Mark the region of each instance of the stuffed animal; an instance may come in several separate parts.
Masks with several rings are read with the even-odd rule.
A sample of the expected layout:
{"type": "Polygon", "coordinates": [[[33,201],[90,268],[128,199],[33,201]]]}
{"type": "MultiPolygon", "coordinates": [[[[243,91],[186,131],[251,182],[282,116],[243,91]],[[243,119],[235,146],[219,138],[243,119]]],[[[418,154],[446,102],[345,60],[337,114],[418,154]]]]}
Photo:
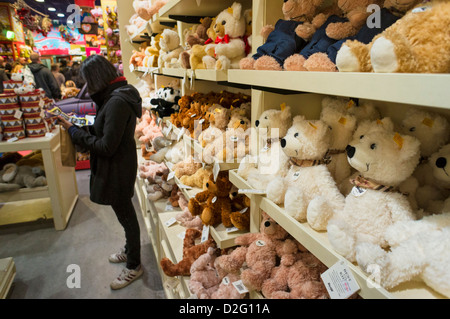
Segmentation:
{"type": "Polygon", "coordinates": [[[197,229],[201,231],[203,227],[203,225],[202,221],[199,216],[192,216],[188,208],[188,201],[180,190],[178,190],[178,205],[181,210],[175,217],[175,218],[180,225],[186,228],[193,228],[197,229]]]}
{"type": "Polygon", "coordinates": [[[173,113],[177,112],[179,109],[178,102],[181,97],[181,91],[173,87],[163,87],[160,93],[160,97],[158,98],[151,99],[151,104],[157,106],[151,109],[161,118],[168,117],[173,113]]]}
{"type": "Polygon", "coordinates": [[[0,192],[7,192],[15,190],[22,188],[32,188],[39,187],[47,185],[47,181],[42,167],[33,167],[26,165],[19,166],[13,163],[9,163],[4,165],[3,169],[0,172],[0,192]]]}
{"type": "Polygon", "coordinates": [[[229,196],[232,185],[228,178],[228,171],[220,171],[215,181],[214,178],[214,174],[210,175],[209,181],[205,184],[206,190],[196,194],[196,197],[190,199],[188,204],[189,210],[193,216],[200,216],[204,224],[207,225],[216,226],[222,222],[225,222],[224,227],[229,227],[232,225],[225,225],[231,212],[231,200],[229,196]]]}
{"type": "Polygon", "coordinates": [[[337,0],[339,11],[334,14],[329,16],[325,22],[314,34],[311,40],[300,52],[287,59],[284,66],[286,70],[293,71],[336,71],[336,67],[333,61],[336,50],[330,48],[341,40],[356,35],[366,22],[370,14],[370,10],[366,10],[369,5],[381,5],[382,0],[355,0],[351,1],[337,0]]]}
{"type": "Polygon", "coordinates": [[[199,299],[211,299],[211,295],[218,290],[220,284],[222,279],[218,274],[216,268],[214,267],[214,263],[217,257],[217,250],[211,247],[209,247],[206,253],[202,255],[196,260],[192,263],[190,271],[191,275],[189,282],[189,289],[191,293],[195,295],[199,299]]]}
{"type": "Polygon", "coordinates": [[[398,189],[399,185],[411,176],[419,161],[420,153],[420,142],[414,137],[397,133],[392,130],[393,124],[389,117],[380,121],[361,123],[355,133],[353,141],[346,148],[348,160],[351,166],[358,171],[359,175],[352,180],[354,187],[349,195],[345,199],[345,206],[336,212],[329,221],[327,226],[328,236],[331,246],[340,254],[350,261],[355,261],[355,254],[358,245],[363,242],[368,242],[384,248],[388,245],[384,233],[387,227],[401,221],[415,220],[415,216],[413,210],[406,194],[400,193],[398,189]],[[388,123],[378,123],[383,121],[388,123]]]}
{"type": "MultiPolygon", "coordinates": [[[[211,68],[213,64],[216,70],[238,69],[240,60],[248,54],[246,51],[246,45],[244,41],[244,37],[246,32],[246,23],[242,6],[239,2],[234,2],[232,6],[222,11],[216,18],[213,26],[217,36],[214,46],[215,57],[207,55],[202,60],[208,68],[211,68]]],[[[209,48],[205,48],[206,52],[209,48]]]]}
{"type": "Polygon", "coordinates": [[[210,126],[198,136],[198,140],[201,146],[204,147],[208,144],[213,142],[217,138],[222,136],[227,127],[231,117],[231,110],[224,107],[218,104],[214,104],[211,109],[208,113],[208,118],[210,126]]]}
{"type": "Polygon", "coordinates": [[[151,161],[147,161],[139,165],[138,169],[140,178],[145,179],[151,184],[154,184],[157,177],[157,176],[161,176],[169,173],[169,169],[167,167],[164,163],[158,163],[151,161]]]}
{"type": "Polygon", "coordinates": [[[11,80],[13,81],[22,82],[20,86],[16,87],[13,91],[18,95],[26,94],[34,91],[36,85],[33,73],[31,71],[28,66],[22,67],[17,67],[16,66],[11,74],[11,80]]]}
{"type": "Polygon", "coordinates": [[[339,66],[345,70],[384,73],[398,72],[403,73],[450,73],[449,55],[445,53],[450,50],[450,35],[445,31],[449,23],[450,4],[448,1],[434,0],[417,6],[394,24],[375,37],[369,45],[364,47],[358,46],[353,50],[353,45],[344,46],[339,54],[339,66]]]}
{"type": "Polygon", "coordinates": [[[212,173],[212,168],[210,167],[204,167],[206,168],[201,168],[196,171],[193,175],[187,175],[181,176],[180,181],[183,184],[187,186],[196,187],[196,188],[205,189],[205,185],[209,180],[210,176],[212,173]]]}
{"type": "Polygon", "coordinates": [[[211,299],[244,299],[247,295],[246,293],[242,294],[237,290],[233,284],[233,282],[240,280],[240,275],[238,271],[234,272],[228,272],[220,267],[221,259],[225,256],[230,253],[228,250],[222,250],[221,256],[217,257],[214,262],[214,266],[217,274],[221,281],[219,285],[217,290],[211,295],[211,299]]]}
{"type": "Polygon", "coordinates": [[[183,49],[180,43],[180,38],[177,32],[173,30],[169,29],[164,29],[161,35],[159,43],[161,49],[158,60],[158,68],[169,68],[173,66],[172,64],[178,63],[179,57],[183,49]]]}
{"type": "Polygon", "coordinates": [[[237,190],[230,192],[231,204],[231,213],[229,216],[229,222],[226,224],[230,224],[240,230],[249,230],[250,224],[250,198],[243,194],[238,194],[237,190]]]}
{"type": "Polygon", "coordinates": [[[145,0],[134,0],[133,2],[133,6],[134,8],[136,13],[143,19],[147,21],[149,21],[159,10],[161,8],[169,1],[167,0],[151,0],[153,1],[145,0]]]}
{"type": "Polygon", "coordinates": [[[276,177],[267,185],[267,198],[278,204],[284,203],[285,212],[298,221],[308,220],[312,228],[319,229],[314,221],[316,214],[332,215],[335,211],[343,208],[344,198],[337,186],[327,166],[329,159],[325,157],[330,147],[331,138],[330,127],[324,122],[320,120],[314,120],[308,121],[302,114],[293,118],[293,124],[281,142],[282,149],[290,159],[291,166],[285,177],[276,177]]]}
{"type": "Polygon", "coordinates": [[[196,229],[186,229],[185,236],[183,242],[183,259],[175,265],[170,259],[166,257],[161,260],[160,263],[161,268],[166,275],[171,277],[178,276],[190,276],[190,272],[193,262],[208,251],[208,248],[212,247],[215,248],[216,244],[210,235],[207,240],[202,243],[196,244],[196,239],[201,238],[202,232],[196,229]]]}
{"type": "Polygon", "coordinates": [[[195,174],[196,171],[202,167],[202,164],[192,156],[187,156],[184,160],[173,165],[172,169],[175,173],[176,178],[181,178],[181,176],[186,175],[190,176],[191,175],[195,174]]]}
{"type": "Polygon", "coordinates": [[[297,251],[297,246],[295,242],[287,237],[290,235],[267,214],[263,211],[260,229],[260,233],[249,233],[239,236],[235,240],[235,244],[240,246],[227,255],[223,255],[217,262],[217,267],[229,273],[236,273],[242,266],[245,262],[248,267],[241,272],[241,278],[245,286],[250,290],[255,290],[260,291],[265,280],[269,278],[273,268],[277,266],[277,257],[281,258],[285,255],[290,254],[295,254],[297,251]]]}
{"type": "Polygon", "coordinates": [[[137,14],[132,15],[128,22],[129,24],[125,26],[128,35],[131,36],[135,35],[144,24],[148,22],[147,21],[143,19],[136,13],[137,14]]]}
{"type": "Polygon", "coordinates": [[[356,36],[341,40],[334,44],[327,53],[332,63],[335,63],[340,72],[372,72],[370,60],[370,50],[372,46],[374,37],[376,36],[392,25],[405,15],[405,13],[423,0],[409,0],[400,2],[392,0],[385,0],[383,8],[376,13],[376,17],[378,24],[376,27],[370,27],[368,23],[362,27],[356,36]]]}
{"type": "Polygon", "coordinates": [[[257,48],[257,53],[251,57],[242,59],[240,63],[240,69],[271,70],[282,70],[286,59],[291,56],[301,51],[305,46],[307,41],[301,37],[306,35],[304,29],[297,33],[297,28],[304,23],[309,23],[311,27],[314,20],[314,24],[319,25],[322,19],[313,20],[320,12],[319,8],[324,4],[324,0],[314,0],[308,1],[292,0],[288,0],[283,3],[282,11],[285,18],[277,21],[275,26],[265,26],[262,31],[266,41],[264,44],[257,48]]]}
{"type": "Polygon", "coordinates": [[[191,69],[190,61],[191,55],[191,51],[194,46],[203,46],[208,39],[208,35],[207,31],[210,27],[212,22],[212,18],[208,17],[200,19],[200,24],[193,26],[191,32],[187,33],[185,37],[185,43],[188,50],[186,50],[180,54],[180,63],[181,67],[187,69],[191,69]]]}
{"type": "Polygon", "coordinates": [[[167,180],[168,176],[168,172],[166,172],[162,175],[158,175],[154,178],[153,183],[150,183],[146,186],[147,196],[149,200],[154,202],[162,198],[169,198],[176,185],[173,179],[167,180]]]}
{"type": "Polygon", "coordinates": [[[366,242],[358,245],[356,255],[357,262],[364,271],[368,272],[377,271],[376,277],[380,279],[380,284],[387,289],[392,289],[405,282],[420,280],[437,292],[448,298],[450,297],[450,273],[448,266],[450,259],[450,213],[446,212],[445,214],[427,216],[420,220],[398,222],[385,229],[384,237],[390,246],[390,250],[386,251],[374,243],[366,242]]]}
{"type": "Polygon", "coordinates": [[[133,49],[129,64],[134,66],[135,67],[143,66],[143,62],[145,58],[145,51],[146,50],[142,49],[138,51],[133,49]]]}

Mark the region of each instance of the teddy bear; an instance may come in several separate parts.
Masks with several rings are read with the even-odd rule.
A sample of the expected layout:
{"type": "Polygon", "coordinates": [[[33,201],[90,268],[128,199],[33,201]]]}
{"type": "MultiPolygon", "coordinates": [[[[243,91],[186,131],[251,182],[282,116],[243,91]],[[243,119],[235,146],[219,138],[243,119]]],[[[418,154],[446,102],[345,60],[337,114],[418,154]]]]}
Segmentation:
{"type": "Polygon", "coordinates": [[[177,32],[173,30],[169,29],[165,29],[162,33],[160,38],[159,45],[161,49],[158,59],[158,68],[171,68],[173,63],[177,63],[180,55],[183,49],[180,43],[180,38],[177,32]]]}
{"type": "Polygon", "coordinates": [[[145,179],[151,184],[155,183],[155,180],[157,176],[161,176],[165,174],[168,174],[169,171],[167,167],[164,163],[157,163],[149,160],[139,165],[138,172],[140,178],[145,179]]]}
{"type": "Polygon", "coordinates": [[[446,30],[449,20],[450,5],[449,1],[436,0],[417,5],[394,24],[375,37],[367,47],[357,49],[355,54],[351,46],[343,46],[339,56],[344,61],[338,65],[346,70],[382,73],[448,73],[450,69],[449,57],[446,53],[450,48],[450,36],[446,30]]]}
{"type": "Polygon", "coordinates": [[[7,192],[21,188],[33,188],[37,187],[46,186],[47,182],[43,168],[39,166],[34,167],[26,165],[19,166],[14,163],[6,163],[0,173],[0,192],[7,192]]]}
{"type": "Polygon", "coordinates": [[[220,137],[227,127],[231,117],[231,110],[224,107],[218,104],[214,104],[208,112],[209,127],[200,134],[197,139],[201,146],[204,147],[208,144],[213,142],[216,138],[220,137]]]}
{"type": "Polygon", "coordinates": [[[229,224],[230,224],[240,230],[249,230],[250,224],[250,198],[243,194],[238,194],[238,189],[233,189],[235,190],[230,191],[231,205],[231,213],[229,216],[229,224]]]}
{"type": "Polygon", "coordinates": [[[202,163],[196,159],[191,155],[188,155],[184,160],[173,165],[172,169],[175,173],[176,178],[181,178],[181,176],[186,175],[190,176],[191,175],[195,174],[196,171],[202,167],[202,163]]]}
{"type": "Polygon", "coordinates": [[[153,181],[149,181],[149,184],[146,186],[147,196],[149,200],[154,202],[162,198],[168,198],[171,194],[173,190],[176,185],[173,179],[167,181],[168,175],[168,170],[164,174],[160,175],[156,175],[153,181]]]}
{"type": "Polygon", "coordinates": [[[249,233],[238,236],[235,240],[235,244],[239,246],[229,254],[221,256],[220,260],[217,261],[217,268],[230,273],[237,273],[246,262],[246,267],[241,273],[241,279],[246,287],[250,290],[260,291],[265,280],[269,278],[273,268],[277,266],[277,258],[283,258],[284,255],[293,254],[297,253],[297,246],[294,240],[288,238],[289,234],[266,213],[262,211],[262,219],[259,233],[249,233]]]}
{"type": "Polygon", "coordinates": [[[267,198],[277,204],[283,204],[286,213],[298,221],[308,220],[312,228],[317,227],[311,221],[309,216],[320,214],[332,215],[334,211],[338,210],[343,206],[344,197],[340,192],[327,166],[329,159],[325,156],[330,148],[331,137],[330,128],[323,120],[307,120],[302,114],[293,118],[293,124],[288,130],[286,135],[280,142],[282,149],[290,159],[291,165],[285,177],[275,176],[269,183],[267,187],[267,198]]]}
{"type": "Polygon", "coordinates": [[[208,251],[208,248],[212,247],[215,248],[216,244],[211,236],[205,241],[196,245],[196,239],[201,238],[202,232],[198,230],[190,228],[186,230],[184,239],[183,240],[183,251],[182,260],[175,264],[167,257],[161,259],[160,264],[161,268],[166,275],[171,277],[178,276],[190,276],[190,272],[193,262],[208,251]]]}
{"type": "MultiPolygon", "coordinates": [[[[419,161],[420,155],[420,143],[414,136],[402,135],[392,130],[393,124],[387,125],[369,121],[359,125],[350,144],[346,148],[349,163],[359,174],[350,181],[354,186],[352,190],[345,198],[345,206],[340,210],[336,210],[326,226],[329,240],[332,248],[351,262],[355,261],[355,253],[358,245],[363,242],[368,242],[386,248],[388,244],[384,236],[384,232],[387,227],[401,221],[413,220],[416,218],[407,195],[403,193],[398,189],[401,183],[410,178],[419,161]]],[[[388,123],[393,121],[389,118],[383,118],[388,123]]],[[[323,225],[327,223],[322,220],[323,225]]]]}
{"type": "Polygon", "coordinates": [[[362,27],[356,36],[341,40],[331,46],[328,55],[332,63],[335,63],[339,71],[344,72],[372,72],[370,60],[370,49],[372,46],[374,37],[376,36],[392,25],[405,15],[405,13],[423,0],[409,0],[400,2],[392,0],[385,0],[382,9],[376,12],[376,18],[379,23],[376,27],[366,24],[362,27]]]}
{"type": "Polygon", "coordinates": [[[143,66],[148,68],[153,67],[158,67],[158,63],[159,55],[161,48],[159,44],[161,36],[161,34],[157,34],[156,36],[152,37],[150,45],[146,47],[144,51],[145,57],[143,62],[143,66]]]}
{"type": "Polygon", "coordinates": [[[323,19],[322,15],[315,20],[314,19],[322,12],[318,9],[324,4],[325,0],[312,0],[308,1],[294,0],[288,0],[283,2],[282,11],[285,19],[279,19],[274,26],[265,26],[262,31],[263,35],[266,39],[265,43],[257,48],[257,52],[253,56],[242,59],[240,63],[240,69],[271,70],[282,70],[286,59],[291,56],[301,51],[308,42],[302,37],[308,37],[304,29],[297,31],[298,27],[305,23],[309,23],[308,26],[319,25],[323,19]]]}
{"type": "Polygon", "coordinates": [[[145,58],[145,53],[144,49],[140,49],[142,50],[133,50],[131,55],[129,64],[134,66],[135,67],[143,66],[143,62],[145,58]]]}
{"type": "Polygon", "coordinates": [[[180,55],[180,64],[182,68],[187,69],[191,69],[190,61],[191,55],[191,51],[194,46],[203,46],[208,39],[208,34],[207,30],[210,28],[212,21],[212,17],[206,17],[201,19],[199,24],[193,26],[190,31],[186,33],[185,38],[185,43],[188,50],[183,51],[180,55]]]}
{"type": "Polygon", "coordinates": [[[135,35],[138,31],[147,21],[143,19],[136,13],[132,15],[128,22],[129,24],[125,26],[128,35],[131,36],[135,35]]]}
{"type": "Polygon", "coordinates": [[[232,185],[228,178],[228,171],[220,171],[215,181],[214,178],[214,174],[211,174],[209,180],[205,184],[206,190],[196,194],[196,196],[190,199],[188,204],[189,210],[193,216],[200,216],[205,226],[206,225],[216,226],[223,222],[225,227],[231,227],[231,225],[226,223],[231,212],[231,200],[229,196],[232,185]]]}
{"type": "Polygon", "coordinates": [[[329,16],[319,29],[313,35],[310,42],[298,53],[286,59],[284,66],[286,70],[293,71],[336,71],[336,66],[330,59],[334,51],[331,47],[341,40],[356,35],[366,22],[370,14],[367,8],[371,5],[381,5],[382,0],[356,0],[352,1],[338,0],[337,3],[339,9],[340,10],[329,16]]]}
{"type": "Polygon", "coordinates": [[[150,104],[155,105],[157,106],[151,109],[161,118],[168,117],[173,113],[178,111],[179,107],[178,102],[181,97],[181,91],[176,88],[167,86],[161,89],[160,96],[161,97],[157,98],[151,99],[150,104]]]}
{"type": "Polygon", "coordinates": [[[206,184],[209,179],[209,178],[212,173],[212,168],[207,166],[203,167],[205,168],[201,168],[196,171],[193,175],[185,175],[180,177],[180,182],[185,185],[202,189],[204,189],[206,184]]]}
{"type": "Polygon", "coordinates": [[[214,267],[214,263],[217,257],[218,250],[210,247],[209,247],[206,253],[202,255],[196,260],[192,263],[190,271],[191,275],[189,281],[189,291],[193,294],[199,299],[210,299],[212,294],[217,291],[222,280],[222,279],[218,274],[216,268],[214,267]]]}
{"type": "MultiPolygon", "coordinates": [[[[213,27],[217,35],[216,39],[213,45],[214,47],[215,57],[207,55],[202,59],[208,69],[213,67],[217,70],[238,69],[240,60],[246,56],[246,45],[243,38],[246,32],[246,23],[242,5],[242,4],[235,2],[228,8],[219,13],[214,22],[214,26],[213,27]]],[[[204,50],[208,51],[207,46],[204,50]]]]}
{"type": "Polygon", "coordinates": [[[134,0],[133,3],[133,7],[136,13],[143,19],[147,21],[149,21],[153,16],[155,14],[169,1],[167,0],[151,0],[153,1],[145,0],[134,0]]]}
{"type": "Polygon", "coordinates": [[[379,284],[387,289],[392,289],[405,282],[421,280],[436,292],[448,298],[450,297],[450,273],[448,266],[450,259],[450,212],[442,214],[426,216],[419,220],[397,222],[386,228],[384,236],[390,246],[388,252],[374,243],[366,242],[359,244],[356,251],[356,258],[360,267],[368,273],[376,271],[376,278],[380,279],[379,284]]]}
{"type": "Polygon", "coordinates": [[[180,190],[178,190],[178,206],[181,210],[175,217],[175,218],[180,225],[186,228],[193,228],[197,229],[201,231],[203,227],[203,223],[200,217],[198,216],[192,216],[192,215],[189,210],[188,206],[189,202],[180,190]]]}
{"type": "Polygon", "coordinates": [[[269,109],[265,111],[260,115],[259,119],[255,121],[255,126],[259,134],[261,147],[257,158],[253,158],[253,154],[248,154],[240,164],[237,172],[242,177],[246,179],[253,188],[265,190],[270,180],[275,176],[285,176],[289,167],[289,158],[282,150],[280,143],[280,139],[286,135],[287,131],[292,125],[292,119],[291,108],[282,104],[281,109],[269,109]]]}

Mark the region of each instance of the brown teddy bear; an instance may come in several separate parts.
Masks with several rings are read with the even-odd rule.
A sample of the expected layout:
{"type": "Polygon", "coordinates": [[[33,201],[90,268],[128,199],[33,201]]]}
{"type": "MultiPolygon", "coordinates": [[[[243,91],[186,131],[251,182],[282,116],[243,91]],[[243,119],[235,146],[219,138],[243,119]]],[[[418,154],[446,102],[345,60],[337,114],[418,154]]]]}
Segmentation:
{"type": "Polygon", "coordinates": [[[190,276],[190,270],[192,265],[194,261],[207,252],[209,247],[215,248],[216,244],[210,235],[205,242],[198,244],[195,243],[196,239],[201,237],[202,232],[196,229],[191,228],[186,230],[185,236],[183,242],[183,259],[179,263],[175,264],[168,258],[163,258],[160,262],[161,268],[167,276],[190,276]]]}
{"type": "Polygon", "coordinates": [[[183,68],[187,69],[191,68],[190,62],[190,58],[191,50],[194,45],[198,45],[202,46],[208,38],[208,34],[207,31],[211,24],[213,18],[207,17],[200,20],[200,24],[193,26],[192,31],[186,34],[185,40],[186,44],[190,49],[185,51],[181,53],[180,58],[180,63],[183,68]]]}
{"type": "Polygon", "coordinates": [[[227,217],[231,212],[231,200],[229,196],[232,185],[229,180],[227,171],[221,171],[218,175],[216,181],[214,181],[214,177],[211,173],[209,180],[206,184],[206,190],[197,194],[195,197],[190,199],[188,206],[189,210],[193,216],[200,216],[204,225],[208,225],[215,226],[221,223],[224,216],[227,217]]]}
{"type": "Polygon", "coordinates": [[[232,212],[229,216],[229,221],[223,219],[222,221],[225,227],[231,227],[233,226],[240,230],[248,230],[250,225],[250,198],[243,194],[238,194],[237,190],[233,190],[230,194],[232,208],[232,212]]]}

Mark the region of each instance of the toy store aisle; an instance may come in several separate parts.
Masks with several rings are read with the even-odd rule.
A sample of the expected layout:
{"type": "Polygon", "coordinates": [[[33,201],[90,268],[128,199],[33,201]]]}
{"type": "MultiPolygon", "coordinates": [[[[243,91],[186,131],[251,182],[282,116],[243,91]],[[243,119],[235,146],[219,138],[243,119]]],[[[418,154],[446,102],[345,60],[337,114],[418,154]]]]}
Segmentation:
{"type": "Polygon", "coordinates": [[[77,171],[77,175],[80,197],[67,227],[64,231],[56,231],[51,226],[32,229],[17,228],[0,232],[0,258],[7,257],[13,257],[16,265],[17,273],[8,298],[14,299],[69,298],[88,299],[124,298],[137,299],[158,299],[165,298],[160,276],[157,269],[158,265],[147,235],[138,203],[134,201],[141,227],[142,261],[145,271],[143,277],[122,290],[112,291],[109,286],[111,281],[118,276],[124,264],[110,264],[107,257],[118,250],[124,243],[124,233],[112,209],[108,206],[99,206],[89,201],[89,170],[77,171]],[[79,266],[80,280],[80,288],[69,288],[67,283],[76,283],[75,271],[68,266],[75,264],[79,266]]]}

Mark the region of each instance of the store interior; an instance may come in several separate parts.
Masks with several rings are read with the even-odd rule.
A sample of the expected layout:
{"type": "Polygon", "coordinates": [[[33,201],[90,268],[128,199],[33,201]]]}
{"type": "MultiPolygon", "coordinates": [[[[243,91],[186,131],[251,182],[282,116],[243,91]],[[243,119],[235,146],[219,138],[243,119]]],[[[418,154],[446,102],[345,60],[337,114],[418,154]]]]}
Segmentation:
{"type": "Polygon", "coordinates": [[[450,160],[450,2],[439,0],[315,0],[64,0],[0,0],[0,205],[0,299],[231,299],[248,300],[291,299],[448,299],[450,295],[450,180],[446,165],[450,160]],[[94,154],[72,142],[58,115],[93,135],[99,109],[79,69],[91,55],[102,55],[140,95],[143,110],[134,130],[137,164],[133,201],[140,227],[142,277],[117,291],[109,286],[124,265],[108,262],[108,256],[125,244],[124,230],[111,207],[91,201],[94,154]]]}

